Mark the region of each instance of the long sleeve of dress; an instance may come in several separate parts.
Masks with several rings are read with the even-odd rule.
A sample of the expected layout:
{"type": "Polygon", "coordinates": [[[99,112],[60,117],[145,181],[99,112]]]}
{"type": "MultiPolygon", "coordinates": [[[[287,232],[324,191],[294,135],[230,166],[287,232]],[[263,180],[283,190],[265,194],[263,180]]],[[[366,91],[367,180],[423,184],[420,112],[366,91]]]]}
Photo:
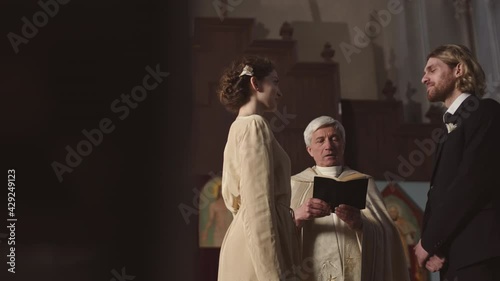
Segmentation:
{"type": "Polygon", "coordinates": [[[246,131],[241,140],[239,147],[239,158],[241,170],[240,177],[240,185],[241,203],[239,214],[243,222],[245,234],[247,238],[250,255],[258,280],[279,280],[280,274],[287,269],[282,268],[282,263],[280,260],[280,243],[276,228],[277,224],[275,202],[273,188],[274,179],[273,172],[274,173],[272,144],[273,136],[266,122],[260,119],[256,119],[249,123],[246,131]]]}

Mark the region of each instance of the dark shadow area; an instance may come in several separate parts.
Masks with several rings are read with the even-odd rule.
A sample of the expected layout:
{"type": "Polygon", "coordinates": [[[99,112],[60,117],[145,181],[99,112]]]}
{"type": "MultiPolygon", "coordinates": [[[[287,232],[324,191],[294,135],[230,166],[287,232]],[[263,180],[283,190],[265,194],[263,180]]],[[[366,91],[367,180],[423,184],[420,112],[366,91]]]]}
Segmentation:
{"type": "Polygon", "coordinates": [[[15,274],[8,272],[7,256],[11,246],[1,234],[6,233],[7,205],[7,188],[0,193],[0,201],[5,202],[0,221],[0,280],[182,280],[195,280],[197,250],[196,224],[186,224],[178,209],[180,202],[191,202],[190,146],[192,99],[190,67],[188,3],[160,1],[45,1],[26,3],[10,1],[1,4],[0,77],[3,100],[1,113],[2,135],[1,171],[7,178],[7,169],[15,169],[15,219],[15,274]],[[17,35],[14,45],[7,35],[11,32],[17,35]]]}

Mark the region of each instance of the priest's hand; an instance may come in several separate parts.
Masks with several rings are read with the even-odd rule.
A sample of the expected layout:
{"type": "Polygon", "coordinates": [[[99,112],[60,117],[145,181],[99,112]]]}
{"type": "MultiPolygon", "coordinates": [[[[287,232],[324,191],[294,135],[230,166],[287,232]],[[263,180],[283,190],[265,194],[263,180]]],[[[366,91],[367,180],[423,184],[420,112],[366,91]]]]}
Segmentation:
{"type": "Polygon", "coordinates": [[[426,263],[426,268],[431,272],[436,272],[440,270],[443,267],[445,260],[444,256],[443,258],[442,258],[436,255],[433,255],[426,263]]]}
{"type": "Polygon", "coordinates": [[[340,219],[346,223],[352,230],[361,230],[363,225],[363,222],[361,216],[361,211],[358,209],[349,205],[341,204],[337,207],[335,207],[335,213],[339,219],[340,219]]]}
{"type": "Polygon", "coordinates": [[[424,263],[428,258],[428,252],[423,248],[421,244],[421,240],[419,240],[418,244],[414,247],[415,255],[417,259],[418,263],[420,267],[423,267],[424,263]]]}
{"type": "Polygon", "coordinates": [[[314,198],[310,198],[304,202],[301,206],[294,210],[295,222],[297,227],[301,227],[306,220],[310,220],[315,218],[327,216],[331,214],[331,209],[329,205],[324,201],[320,199],[314,198]]]}

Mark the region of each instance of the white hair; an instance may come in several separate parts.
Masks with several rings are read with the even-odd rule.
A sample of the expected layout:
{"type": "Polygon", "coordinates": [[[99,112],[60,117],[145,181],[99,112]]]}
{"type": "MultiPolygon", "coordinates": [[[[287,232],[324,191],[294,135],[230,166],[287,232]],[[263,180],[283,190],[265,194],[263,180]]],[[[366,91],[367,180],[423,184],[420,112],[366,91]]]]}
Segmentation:
{"type": "Polygon", "coordinates": [[[317,118],[316,118],[309,123],[304,132],[304,140],[307,148],[308,147],[309,147],[311,143],[312,134],[317,130],[324,127],[331,126],[335,129],[335,130],[340,136],[344,144],[345,144],[345,131],[343,125],[337,120],[329,116],[321,116],[317,118]]]}

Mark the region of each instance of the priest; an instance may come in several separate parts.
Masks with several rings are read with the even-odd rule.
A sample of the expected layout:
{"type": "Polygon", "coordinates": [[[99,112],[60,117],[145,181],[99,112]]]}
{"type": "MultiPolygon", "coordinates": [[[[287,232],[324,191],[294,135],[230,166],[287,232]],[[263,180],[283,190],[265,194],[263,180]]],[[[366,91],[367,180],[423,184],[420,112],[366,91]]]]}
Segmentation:
{"type": "Polygon", "coordinates": [[[373,178],[344,166],[345,131],[341,123],[329,116],[321,116],[311,121],[303,133],[307,151],[315,161],[316,165],[293,176],[291,180],[292,194],[291,207],[294,211],[296,224],[301,234],[301,266],[293,273],[300,275],[301,280],[328,281],[409,281],[409,272],[405,262],[405,257],[398,231],[387,211],[381,196],[375,185],[373,178]],[[329,177],[341,181],[365,178],[369,178],[366,199],[366,208],[362,210],[343,204],[336,206],[329,206],[325,201],[312,197],[314,176],[329,177]]]}

